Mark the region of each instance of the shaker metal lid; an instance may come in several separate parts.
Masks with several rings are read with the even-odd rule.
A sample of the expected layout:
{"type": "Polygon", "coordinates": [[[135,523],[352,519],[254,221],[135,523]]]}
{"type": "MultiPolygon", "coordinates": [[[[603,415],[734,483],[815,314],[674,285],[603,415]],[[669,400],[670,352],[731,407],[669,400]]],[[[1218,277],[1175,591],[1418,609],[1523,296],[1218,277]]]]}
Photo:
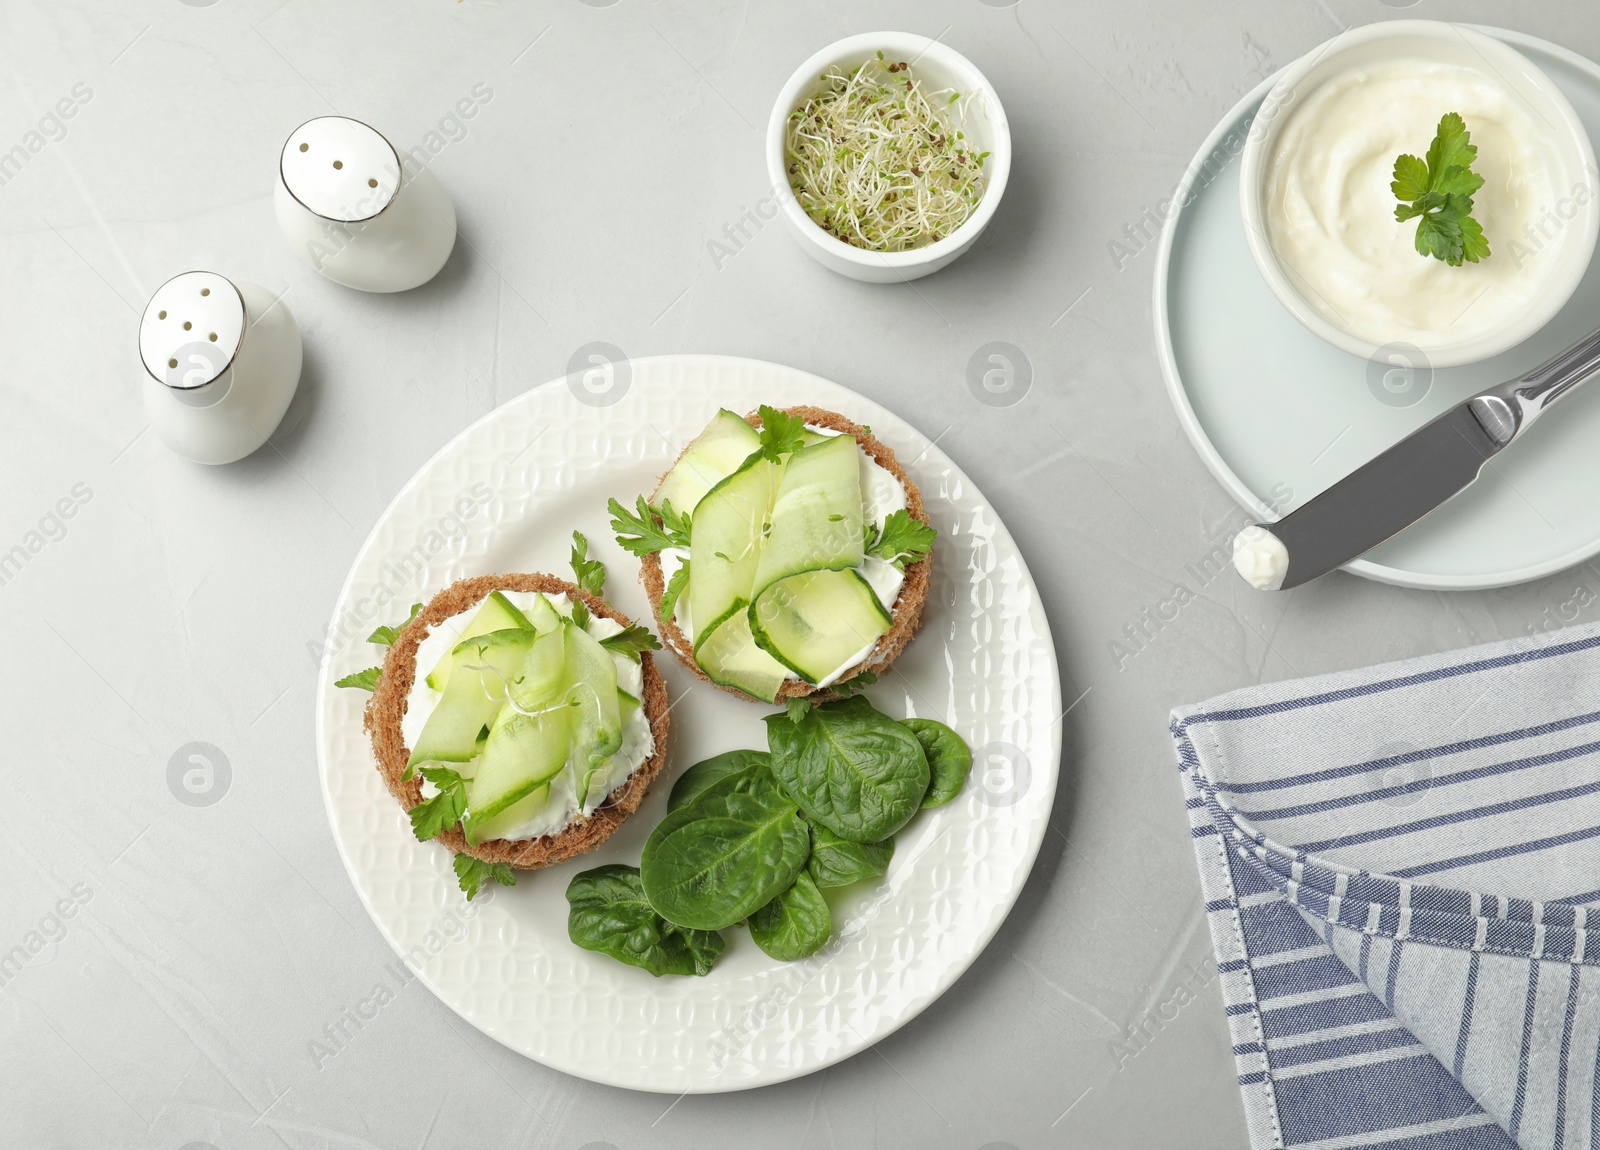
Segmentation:
{"type": "Polygon", "coordinates": [[[215,381],[232,364],[242,341],[246,324],[246,310],[241,294],[230,280],[213,272],[189,271],[173,277],[156,290],[143,313],[139,339],[140,355],[148,372],[160,383],[178,390],[193,390],[215,381]]]}
{"type": "Polygon", "coordinates": [[[280,160],[280,176],[291,195],[314,214],[336,222],[360,222],[380,214],[399,191],[402,172],[398,153],[383,135],[365,123],[344,117],[330,116],[310,120],[293,131],[285,145],[280,160]]]}

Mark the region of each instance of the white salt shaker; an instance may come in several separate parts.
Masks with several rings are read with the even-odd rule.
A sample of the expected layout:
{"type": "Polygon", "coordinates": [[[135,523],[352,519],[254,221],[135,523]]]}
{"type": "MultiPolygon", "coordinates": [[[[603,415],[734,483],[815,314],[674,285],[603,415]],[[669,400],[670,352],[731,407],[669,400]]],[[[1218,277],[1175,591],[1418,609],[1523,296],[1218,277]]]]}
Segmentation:
{"type": "Polygon", "coordinates": [[[401,292],[428,282],[444,266],[456,239],[456,214],[447,192],[429,169],[417,165],[407,172],[396,149],[383,135],[362,121],[330,115],[308,121],[292,132],[282,151],[274,200],[279,228],[305,261],[324,276],[348,287],[375,292],[401,292]]]}
{"type": "Polygon", "coordinates": [[[144,402],[152,427],[172,451],[198,463],[221,464],[239,460],[263,446],[281,421],[298,386],[303,361],[300,332],[287,306],[262,287],[205,271],[189,271],[172,278],[155,291],[142,317],[138,346],[146,371],[144,402]]]}

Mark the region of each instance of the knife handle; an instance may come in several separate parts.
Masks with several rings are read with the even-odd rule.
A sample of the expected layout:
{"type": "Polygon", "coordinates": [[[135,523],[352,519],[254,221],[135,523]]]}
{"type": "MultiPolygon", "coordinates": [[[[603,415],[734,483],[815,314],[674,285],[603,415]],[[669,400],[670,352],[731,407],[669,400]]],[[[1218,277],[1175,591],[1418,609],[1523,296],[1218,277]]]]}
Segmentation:
{"type": "Polygon", "coordinates": [[[1520,434],[1536,418],[1566,394],[1600,373],[1600,330],[1597,330],[1520,377],[1482,393],[1471,401],[1471,409],[1492,439],[1503,445],[1520,434]]]}

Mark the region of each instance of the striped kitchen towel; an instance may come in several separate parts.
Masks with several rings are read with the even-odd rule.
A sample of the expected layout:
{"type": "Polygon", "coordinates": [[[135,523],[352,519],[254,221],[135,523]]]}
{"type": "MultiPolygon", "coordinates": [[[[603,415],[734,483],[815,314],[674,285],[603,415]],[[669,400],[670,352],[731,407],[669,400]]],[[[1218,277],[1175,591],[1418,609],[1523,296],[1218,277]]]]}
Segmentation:
{"type": "Polygon", "coordinates": [[[1172,725],[1253,1148],[1403,1147],[1414,1150],[1508,1147],[1600,1150],[1600,626],[1586,626],[1470,650],[1296,682],[1250,687],[1174,713],[1172,725]]]}

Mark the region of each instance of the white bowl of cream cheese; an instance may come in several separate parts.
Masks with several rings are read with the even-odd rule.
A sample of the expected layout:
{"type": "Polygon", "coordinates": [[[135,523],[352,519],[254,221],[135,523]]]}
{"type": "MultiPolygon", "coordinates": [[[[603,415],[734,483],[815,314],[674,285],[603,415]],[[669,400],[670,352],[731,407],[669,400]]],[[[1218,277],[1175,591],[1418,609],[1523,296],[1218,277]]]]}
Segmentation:
{"type": "Polygon", "coordinates": [[[1437,368],[1478,362],[1517,346],[1544,326],[1568,302],[1589,264],[1600,229],[1600,180],[1590,139],[1571,104],[1544,72],[1510,46],[1465,25],[1404,19],[1341,33],[1284,70],[1257,112],[1241,156],[1241,205],[1247,241],[1262,276],[1290,313],[1328,343],[1368,359],[1397,344],[1437,368]],[[1473,196],[1472,215],[1482,226],[1491,254],[1456,267],[1416,251],[1417,220],[1397,221],[1393,165],[1400,154],[1426,157],[1442,116],[1454,112],[1462,117],[1478,151],[1471,167],[1485,182],[1473,196]]]}

